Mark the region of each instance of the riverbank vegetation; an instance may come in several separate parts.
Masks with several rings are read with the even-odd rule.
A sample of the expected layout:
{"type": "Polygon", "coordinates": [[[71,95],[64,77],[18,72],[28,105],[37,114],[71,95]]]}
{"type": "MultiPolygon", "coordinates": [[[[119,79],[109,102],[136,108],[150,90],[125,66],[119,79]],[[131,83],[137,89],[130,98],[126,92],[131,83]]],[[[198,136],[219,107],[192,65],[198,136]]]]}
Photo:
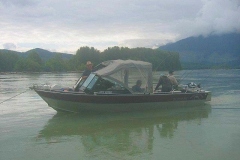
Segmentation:
{"type": "Polygon", "coordinates": [[[40,54],[33,50],[25,57],[21,56],[15,52],[9,51],[0,52],[0,72],[58,72],[77,71],[81,71],[85,69],[85,65],[87,61],[91,61],[95,66],[103,61],[119,59],[128,60],[126,59],[139,60],[144,61],[152,63],[154,71],[174,69],[172,70],[178,70],[182,69],[181,64],[179,58],[179,54],[175,52],[163,51],[158,49],[140,48],[135,48],[131,49],[126,47],[112,47],[107,49],[102,52],[92,47],[82,47],[77,50],[75,55],[73,55],[68,59],[62,57],[62,54],[59,53],[50,58],[44,61],[40,54]]]}

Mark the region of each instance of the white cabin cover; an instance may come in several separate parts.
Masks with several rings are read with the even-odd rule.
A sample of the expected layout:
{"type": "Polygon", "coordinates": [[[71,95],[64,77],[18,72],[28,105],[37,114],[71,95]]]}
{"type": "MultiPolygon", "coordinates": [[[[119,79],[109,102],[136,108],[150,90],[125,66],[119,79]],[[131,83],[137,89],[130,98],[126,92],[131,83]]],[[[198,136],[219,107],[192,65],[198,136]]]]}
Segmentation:
{"type": "Polygon", "coordinates": [[[146,91],[148,92],[152,92],[152,64],[147,62],[142,61],[128,60],[111,60],[100,63],[106,67],[104,67],[96,71],[95,73],[101,76],[106,77],[110,77],[115,79],[125,84],[125,86],[130,88],[131,86],[135,84],[136,80],[141,80],[144,88],[146,87],[146,91]]]}

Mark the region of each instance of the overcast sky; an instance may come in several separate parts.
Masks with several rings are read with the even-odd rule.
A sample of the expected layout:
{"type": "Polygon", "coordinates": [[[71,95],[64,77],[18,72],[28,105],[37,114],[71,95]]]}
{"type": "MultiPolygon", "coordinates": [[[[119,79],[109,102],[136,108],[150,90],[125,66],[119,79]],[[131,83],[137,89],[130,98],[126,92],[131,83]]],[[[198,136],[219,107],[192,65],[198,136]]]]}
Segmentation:
{"type": "Polygon", "coordinates": [[[9,49],[19,51],[24,51],[35,48],[42,48],[47,50],[71,53],[75,53],[81,46],[86,46],[93,47],[102,51],[108,47],[119,46],[134,48],[135,47],[144,47],[153,48],[191,36],[228,33],[235,32],[240,32],[240,0],[0,0],[0,49],[9,49]]]}

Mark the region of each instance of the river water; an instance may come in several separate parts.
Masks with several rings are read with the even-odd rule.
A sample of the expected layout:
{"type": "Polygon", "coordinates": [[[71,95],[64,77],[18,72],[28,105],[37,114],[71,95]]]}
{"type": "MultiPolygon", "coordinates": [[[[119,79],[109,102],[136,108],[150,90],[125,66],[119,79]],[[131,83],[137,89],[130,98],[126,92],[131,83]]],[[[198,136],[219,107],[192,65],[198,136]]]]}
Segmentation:
{"type": "MultiPolygon", "coordinates": [[[[47,83],[56,84],[61,84],[67,86],[73,86],[80,74],[76,73],[54,74],[10,74],[0,75],[0,160],[44,160],[42,159],[56,160],[83,160],[120,159],[125,160],[129,159],[134,160],[144,159],[160,160],[158,159],[171,160],[175,159],[182,160],[224,160],[228,159],[235,160],[240,160],[240,83],[240,70],[194,70],[192,71],[181,71],[175,72],[176,77],[183,84],[190,82],[201,83],[203,89],[212,91],[212,102],[203,106],[194,106],[190,108],[183,108],[131,113],[86,114],[58,113],[47,105],[35,92],[27,89],[34,84],[43,84],[47,83]]],[[[161,73],[157,72],[154,75],[154,82],[156,83],[161,73]]]]}

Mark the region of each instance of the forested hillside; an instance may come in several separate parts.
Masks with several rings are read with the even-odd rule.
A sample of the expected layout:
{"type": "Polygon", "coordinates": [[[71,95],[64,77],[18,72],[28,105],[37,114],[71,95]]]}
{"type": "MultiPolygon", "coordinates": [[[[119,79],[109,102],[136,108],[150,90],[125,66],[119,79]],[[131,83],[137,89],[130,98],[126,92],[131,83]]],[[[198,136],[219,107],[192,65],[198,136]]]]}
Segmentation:
{"type": "Polygon", "coordinates": [[[161,50],[172,51],[178,52],[180,56],[181,65],[186,66],[186,64],[188,68],[211,68],[215,67],[222,68],[240,68],[240,33],[230,33],[232,34],[217,35],[213,35],[206,37],[201,36],[197,37],[191,37],[169,44],[160,47],[161,50]]]}
{"type": "Polygon", "coordinates": [[[107,49],[102,52],[92,47],[82,47],[77,50],[75,55],[70,55],[58,53],[55,53],[40,49],[35,49],[22,53],[6,50],[0,50],[0,72],[57,72],[76,71],[80,71],[84,70],[86,62],[90,60],[96,65],[104,61],[110,60],[121,59],[125,60],[128,59],[145,61],[149,62],[153,64],[153,70],[167,70],[171,69],[176,70],[181,70],[181,65],[179,59],[179,54],[175,52],[163,51],[158,49],[140,48],[134,48],[132,49],[124,47],[112,47],[107,49]]]}

